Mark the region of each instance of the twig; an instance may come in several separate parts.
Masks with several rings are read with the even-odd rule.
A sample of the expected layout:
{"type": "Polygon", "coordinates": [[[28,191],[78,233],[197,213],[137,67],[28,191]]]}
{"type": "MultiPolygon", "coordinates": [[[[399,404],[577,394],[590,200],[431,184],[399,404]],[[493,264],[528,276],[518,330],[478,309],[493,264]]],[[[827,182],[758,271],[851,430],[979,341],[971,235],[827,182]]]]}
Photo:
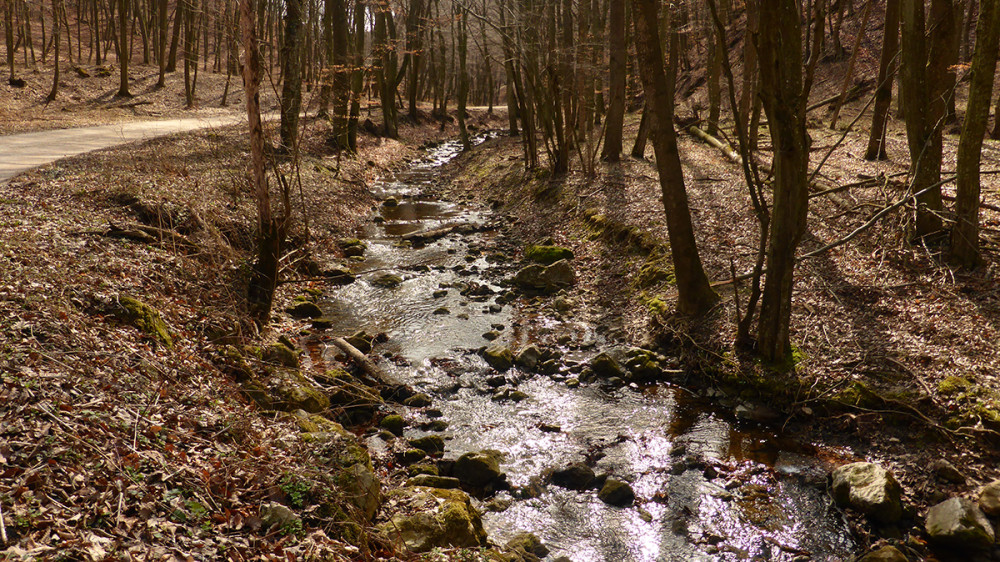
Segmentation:
{"type": "Polygon", "coordinates": [[[0,502],[0,541],[5,545],[7,544],[8,540],[5,523],[2,506],[2,502],[0,502]]]}

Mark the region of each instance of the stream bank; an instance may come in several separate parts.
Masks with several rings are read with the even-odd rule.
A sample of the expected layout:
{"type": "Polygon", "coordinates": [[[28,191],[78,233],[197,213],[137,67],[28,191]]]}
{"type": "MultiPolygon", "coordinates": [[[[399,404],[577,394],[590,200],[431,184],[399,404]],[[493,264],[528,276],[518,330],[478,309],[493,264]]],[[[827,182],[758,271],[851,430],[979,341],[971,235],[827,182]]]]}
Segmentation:
{"type": "MultiPolygon", "coordinates": [[[[357,280],[329,290],[316,301],[323,313],[322,326],[337,334],[379,334],[371,351],[383,369],[424,397],[406,407],[394,407],[405,427],[371,434],[367,441],[376,463],[387,466],[392,483],[464,489],[472,494],[492,543],[503,544],[528,532],[540,539],[553,559],[564,556],[572,560],[679,560],[744,558],[838,560],[854,549],[853,540],[839,517],[830,512],[826,492],[827,456],[838,455],[729,417],[692,391],[662,381],[666,374],[679,380],[685,375],[678,358],[657,345],[630,346],[612,312],[591,306],[586,285],[576,280],[577,259],[555,260],[565,254],[548,239],[529,253],[544,263],[533,265],[523,257],[524,245],[511,237],[514,218],[468,202],[468,197],[442,198],[441,167],[458,155],[458,143],[445,143],[375,187],[382,204],[354,240],[341,241],[356,256],[345,263],[357,280]],[[486,459],[489,477],[479,478],[466,471],[472,459],[486,459]]],[[[400,545],[423,549],[432,543],[406,537],[413,529],[393,514],[391,504],[382,530],[398,529],[400,545]]],[[[320,368],[338,363],[339,349],[312,343],[310,355],[320,368]]]]}

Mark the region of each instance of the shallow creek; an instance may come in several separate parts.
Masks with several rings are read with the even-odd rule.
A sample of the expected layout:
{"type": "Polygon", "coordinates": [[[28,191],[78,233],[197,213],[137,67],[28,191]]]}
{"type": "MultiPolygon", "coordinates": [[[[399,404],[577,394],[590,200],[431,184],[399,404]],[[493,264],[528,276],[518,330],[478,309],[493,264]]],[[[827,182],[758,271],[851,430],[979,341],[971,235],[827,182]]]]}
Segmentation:
{"type": "MultiPolygon", "coordinates": [[[[484,523],[492,541],[500,545],[519,532],[534,532],[551,550],[550,558],[566,556],[575,561],[629,560],[843,560],[854,548],[848,531],[829,504],[824,488],[826,470],[813,449],[784,437],[735,424],[703,398],[673,385],[609,387],[596,383],[570,388],[564,375],[533,375],[513,369],[506,374],[512,386],[528,395],[523,401],[495,400],[486,379],[496,374],[475,351],[488,343],[482,334],[499,330],[499,341],[515,350],[537,340],[540,325],[549,339],[564,332],[563,369],[574,372],[600,350],[622,345],[582,321],[540,316],[521,299],[495,301],[508,290],[499,284],[515,264],[487,260],[501,217],[427,197],[424,190],[435,181],[438,168],[458,154],[458,143],[446,143],[431,150],[406,170],[378,184],[379,196],[399,200],[399,205],[380,207],[381,217],[365,227],[366,259],[354,265],[359,279],[353,284],[328,290],[323,306],[337,333],[387,332],[389,340],[375,347],[382,368],[433,398],[445,421],[446,457],[455,458],[466,452],[495,448],[506,455],[501,466],[513,488],[535,487],[538,496],[519,500],[505,492],[488,505],[507,508],[490,512],[484,503],[484,523]],[[638,499],[632,508],[610,507],[599,500],[595,491],[578,492],[539,483],[544,471],[582,461],[632,485],[638,499]],[[481,226],[477,232],[450,235],[417,247],[399,244],[403,235],[458,224],[481,226]],[[485,298],[460,295],[462,287],[471,281],[496,291],[485,298]],[[404,279],[397,288],[382,288],[372,281],[389,272],[404,279]]],[[[411,439],[428,433],[415,428],[426,416],[415,410],[401,413],[411,422],[405,434],[411,439]]]]}

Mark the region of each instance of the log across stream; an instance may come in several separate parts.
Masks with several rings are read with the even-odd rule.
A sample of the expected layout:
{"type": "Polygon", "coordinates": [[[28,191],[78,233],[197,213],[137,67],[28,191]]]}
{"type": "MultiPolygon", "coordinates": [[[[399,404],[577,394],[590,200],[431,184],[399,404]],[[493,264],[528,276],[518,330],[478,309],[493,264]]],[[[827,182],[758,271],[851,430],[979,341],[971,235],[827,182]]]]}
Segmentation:
{"type": "MultiPolygon", "coordinates": [[[[706,398],[667,384],[609,385],[606,381],[578,382],[578,375],[596,353],[625,346],[596,327],[567,316],[545,317],[504,284],[521,256],[498,256],[495,250],[503,235],[503,218],[488,211],[431,199],[424,192],[437,178],[437,170],[460,151],[458,143],[444,143],[404,171],[379,183],[380,196],[397,204],[382,207],[365,230],[366,260],[356,263],[357,283],[329,289],[321,305],[333,323],[332,333],[385,332],[389,338],[372,353],[385,373],[432,396],[435,419],[444,420],[445,458],[455,458],[466,452],[494,449],[504,454],[501,466],[512,489],[477,502],[492,541],[501,544],[519,532],[534,532],[550,549],[550,560],[563,555],[575,561],[622,560],[843,560],[854,550],[853,541],[826,494],[826,469],[809,446],[753,426],[733,422],[706,398]],[[595,490],[573,491],[547,482],[550,471],[580,462],[631,485],[637,499],[632,507],[614,507],[601,502],[595,490]],[[544,376],[513,369],[501,374],[489,367],[477,351],[489,343],[484,333],[516,351],[531,343],[542,343],[559,357],[557,371],[544,376]],[[400,278],[396,285],[375,282],[388,273],[400,278]],[[435,234],[424,238],[412,235],[421,231],[435,234]]],[[[409,422],[405,437],[418,437],[431,433],[416,428],[430,420],[421,409],[399,408],[409,422]]]]}

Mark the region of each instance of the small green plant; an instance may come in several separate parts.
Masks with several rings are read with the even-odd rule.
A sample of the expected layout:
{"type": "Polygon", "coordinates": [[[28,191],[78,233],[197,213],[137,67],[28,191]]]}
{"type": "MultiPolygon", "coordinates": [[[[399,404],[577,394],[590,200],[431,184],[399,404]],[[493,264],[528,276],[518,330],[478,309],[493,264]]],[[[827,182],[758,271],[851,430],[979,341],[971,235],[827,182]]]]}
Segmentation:
{"type": "Polygon", "coordinates": [[[303,508],[305,504],[312,487],[311,483],[294,474],[287,473],[282,476],[280,483],[280,487],[283,492],[288,495],[293,506],[297,508],[303,508]]]}

